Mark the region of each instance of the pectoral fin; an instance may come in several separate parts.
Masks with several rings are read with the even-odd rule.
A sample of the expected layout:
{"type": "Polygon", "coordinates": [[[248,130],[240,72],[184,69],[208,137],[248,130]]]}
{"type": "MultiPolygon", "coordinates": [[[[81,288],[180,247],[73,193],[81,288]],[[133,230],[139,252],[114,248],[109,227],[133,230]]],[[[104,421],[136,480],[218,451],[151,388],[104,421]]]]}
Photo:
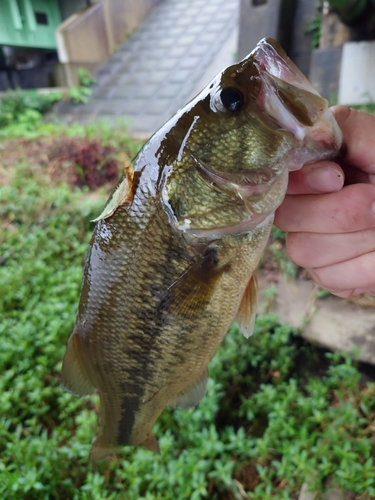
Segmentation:
{"type": "Polygon", "coordinates": [[[246,288],[240,304],[236,319],[243,334],[247,339],[253,332],[255,323],[256,311],[257,289],[257,284],[256,277],[252,276],[246,288]]]}
{"type": "Polygon", "coordinates": [[[90,394],[94,391],[94,387],[86,374],[81,356],[79,350],[79,340],[77,335],[73,333],[69,339],[66,352],[63,360],[61,380],[61,383],[64,389],[78,396],[86,395],[90,394]]]}
{"type": "Polygon", "coordinates": [[[217,257],[215,248],[210,248],[203,256],[170,287],[158,306],[158,313],[164,313],[171,314],[176,317],[193,318],[207,307],[214,291],[218,280],[227,269],[227,266],[220,267],[217,257]]]}
{"type": "Polygon", "coordinates": [[[208,376],[208,372],[209,371],[205,370],[198,380],[188,386],[185,390],[180,393],[173,399],[169,401],[168,405],[174,408],[178,408],[187,409],[197,406],[206,393],[207,384],[208,376]]]}

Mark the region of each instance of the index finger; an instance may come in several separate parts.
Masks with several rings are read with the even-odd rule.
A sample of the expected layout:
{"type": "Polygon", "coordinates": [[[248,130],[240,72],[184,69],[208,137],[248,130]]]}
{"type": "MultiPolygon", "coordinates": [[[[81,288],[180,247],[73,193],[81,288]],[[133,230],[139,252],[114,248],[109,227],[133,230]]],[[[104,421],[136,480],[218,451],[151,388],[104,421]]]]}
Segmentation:
{"type": "Polygon", "coordinates": [[[289,179],[287,191],[287,195],[329,193],[338,191],[343,187],[344,181],[344,173],[341,167],[337,164],[331,161],[323,161],[313,164],[306,164],[299,170],[293,171],[289,173],[289,179]]]}
{"type": "Polygon", "coordinates": [[[346,150],[344,157],[345,162],[370,174],[375,174],[375,116],[356,110],[347,106],[335,106],[331,109],[343,133],[346,150]]]}
{"type": "Polygon", "coordinates": [[[277,209],[275,217],[275,225],[282,230],[289,232],[299,232],[334,233],[345,233],[358,231],[375,227],[375,186],[370,184],[356,184],[345,187],[336,193],[316,195],[301,195],[287,196],[281,206],[277,209]]]}

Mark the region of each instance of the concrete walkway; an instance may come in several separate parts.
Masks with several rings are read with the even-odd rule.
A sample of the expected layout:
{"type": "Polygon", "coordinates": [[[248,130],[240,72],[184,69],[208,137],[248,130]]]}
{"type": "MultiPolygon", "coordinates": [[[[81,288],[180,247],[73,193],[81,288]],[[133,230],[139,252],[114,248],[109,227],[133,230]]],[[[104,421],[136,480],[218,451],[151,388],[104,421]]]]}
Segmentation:
{"type": "Polygon", "coordinates": [[[130,133],[146,138],[150,136],[170,117],[208,83],[217,72],[235,61],[235,53],[237,45],[237,31],[239,7],[239,0],[164,0],[151,13],[142,24],[96,73],[97,82],[87,105],[76,105],[66,102],[61,103],[56,110],[59,116],[69,122],[85,122],[102,118],[113,120],[121,117],[128,120],[130,133]]]}

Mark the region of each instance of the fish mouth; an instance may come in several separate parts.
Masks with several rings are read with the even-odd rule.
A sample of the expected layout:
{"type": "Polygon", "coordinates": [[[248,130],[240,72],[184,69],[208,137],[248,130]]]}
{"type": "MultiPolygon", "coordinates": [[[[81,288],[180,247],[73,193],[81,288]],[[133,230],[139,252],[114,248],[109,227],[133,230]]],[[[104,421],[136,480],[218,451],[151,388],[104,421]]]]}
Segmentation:
{"type": "MultiPolygon", "coordinates": [[[[277,42],[269,38],[265,38],[258,43],[252,53],[254,64],[258,70],[262,85],[256,102],[281,128],[292,133],[304,149],[304,161],[314,161],[320,150],[325,157],[332,157],[332,152],[338,152],[342,144],[342,133],[328,106],[328,101],[321,97],[277,42]]],[[[301,167],[300,160],[294,162],[292,158],[288,169],[293,170],[301,167]]]]}

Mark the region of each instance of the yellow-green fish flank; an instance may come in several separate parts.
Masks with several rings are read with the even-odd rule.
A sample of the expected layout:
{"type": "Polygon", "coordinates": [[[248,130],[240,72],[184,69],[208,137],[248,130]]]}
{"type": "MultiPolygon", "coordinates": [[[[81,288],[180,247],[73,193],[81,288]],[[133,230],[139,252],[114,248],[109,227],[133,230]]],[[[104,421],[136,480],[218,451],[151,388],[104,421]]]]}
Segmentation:
{"type": "Polygon", "coordinates": [[[319,96],[275,41],[264,38],[247,58],[223,71],[194,99],[173,117],[147,142],[131,165],[126,166],[124,175],[97,221],[86,261],[76,325],[69,340],[62,371],[62,383],[66,389],[80,396],[98,390],[101,404],[101,433],[92,446],[91,459],[98,460],[126,445],[143,446],[156,451],[159,447],[151,431],[155,421],[166,406],[187,408],[197,405],[205,393],[208,364],[235,318],[246,336],[251,334],[255,313],[256,287],[253,275],[268,238],[275,210],[281,203],[286,191],[289,170],[300,168],[304,163],[335,156],[341,146],[341,134],[325,100],[319,96]]]}

